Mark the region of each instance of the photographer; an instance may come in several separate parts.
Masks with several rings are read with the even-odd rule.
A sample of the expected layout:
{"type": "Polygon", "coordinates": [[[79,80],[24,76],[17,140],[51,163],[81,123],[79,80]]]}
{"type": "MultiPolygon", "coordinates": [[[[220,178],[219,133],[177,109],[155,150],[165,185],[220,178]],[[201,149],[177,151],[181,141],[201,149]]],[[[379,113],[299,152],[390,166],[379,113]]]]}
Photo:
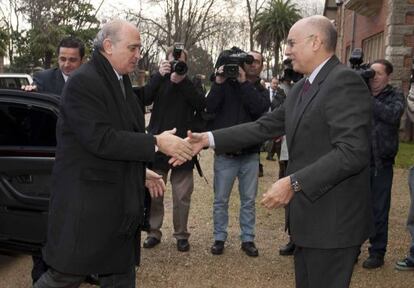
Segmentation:
{"type": "MultiPolygon", "coordinates": [[[[209,123],[211,129],[216,129],[228,127],[243,123],[251,122],[257,119],[269,109],[270,103],[268,92],[260,83],[259,75],[263,67],[263,59],[260,53],[253,51],[246,54],[235,46],[230,50],[223,51],[220,55],[215,66],[216,72],[210,93],[207,98],[207,112],[216,114],[214,120],[209,123]]],[[[254,244],[255,232],[255,199],[257,193],[260,145],[250,147],[223,154],[215,154],[214,161],[214,205],[213,209],[214,231],[214,243],[211,248],[211,253],[217,255],[222,254],[224,250],[224,244],[227,238],[228,214],[228,202],[234,181],[237,177],[239,182],[240,202],[240,224],[241,232],[240,236],[242,243],[241,248],[249,256],[258,256],[258,251],[254,244]]]]}
{"type": "MultiPolygon", "coordinates": [[[[396,269],[402,271],[414,271],[414,166],[411,166],[408,173],[408,180],[411,203],[409,209],[408,216],[406,224],[411,237],[410,238],[411,241],[409,251],[407,257],[398,261],[395,266],[396,269]]],[[[407,115],[412,122],[414,122],[414,83],[411,81],[411,85],[407,99],[407,115]]],[[[413,81],[413,77],[411,80],[413,81]]]]}
{"type": "Polygon", "coordinates": [[[370,68],[375,71],[375,76],[369,80],[370,88],[372,96],[373,108],[373,123],[371,135],[371,192],[373,212],[375,227],[375,234],[370,237],[369,257],[363,263],[363,268],[370,269],[381,267],[384,263],[384,258],[386,251],[388,236],[388,218],[390,206],[393,171],[394,160],[398,150],[399,135],[398,135],[400,120],[404,110],[404,97],[401,91],[388,84],[393,68],[392,64],[388,60],[381,59],[373,62],[370,68]]]}
{"type": "MultiPolygon", "coordinates": [[[[145,105],[154,104],[147,132],[156,135],[166,130],[177,129],[175,134],[181,138],[185,138],[188,130],[196,130],[194,126],[195,122],[194,115],[205,109],[205,98],[202,92],[195,87],[187,75],[187,66],[188,54],[181,44],[177,43],[174,47],[170,47],[166,52],[166,59],[161,62],[159,70],[150,80],[144,98],[145,105]]],[[[163,176],[165,184],[170,170],[170,179],[172,188],[174,236],[177,240],[177,250],[183,252],[188,251],[190,247],[188,240],[190,234],[187,229],[187,225],[191,198],[194,186],[193,179],[194,160],[187,162],[181,166],[172,168],[168,163],[169,157],[158,150],[152,167],[154,171],[163,176]]],[[[163,222],[164,212],[163,197],[151,199],[150,230],[142,247],[147,248],[152,248],[160,243],[162,234],[160,230],[163,222]]]]}

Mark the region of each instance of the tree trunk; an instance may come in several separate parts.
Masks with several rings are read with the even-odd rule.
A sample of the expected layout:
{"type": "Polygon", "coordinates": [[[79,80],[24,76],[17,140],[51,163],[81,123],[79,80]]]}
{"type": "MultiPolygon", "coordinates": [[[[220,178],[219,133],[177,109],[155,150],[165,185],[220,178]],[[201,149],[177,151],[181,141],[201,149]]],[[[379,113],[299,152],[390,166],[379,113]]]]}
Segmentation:
{"type": "Polygon", "coordinates": [[[51,66],[51,62],[53,61],[51,61],[53,56],[53,52],[52,52],[48,50],[49,51],[45,51],[45,60],[44,65],[45,69],[49,69],[51,66]]]}
{"type": "Polygon", "coordinates": [[[274,50],[274,65],[272,71],[273,69],[273,75],[271,76],[277,76],[279,73],[279,45],[275,45],[274,50]]]}

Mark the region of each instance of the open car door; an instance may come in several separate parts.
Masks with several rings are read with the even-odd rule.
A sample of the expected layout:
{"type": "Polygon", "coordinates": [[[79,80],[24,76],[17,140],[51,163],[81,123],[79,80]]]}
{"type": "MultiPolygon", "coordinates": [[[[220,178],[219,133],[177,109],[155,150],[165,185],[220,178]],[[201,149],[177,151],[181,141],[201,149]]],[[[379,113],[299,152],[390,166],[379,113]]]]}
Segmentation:
{"type": "Polygon", "coordinates": [[[45,242],[46,236],[51,174],[55,155],[56,139],[55,130],[58,112],[59,97],[54,95],[20,91],[16,90],[0,90],[0,249],[25,253],[38,253],[40,248],[45,242]]]}

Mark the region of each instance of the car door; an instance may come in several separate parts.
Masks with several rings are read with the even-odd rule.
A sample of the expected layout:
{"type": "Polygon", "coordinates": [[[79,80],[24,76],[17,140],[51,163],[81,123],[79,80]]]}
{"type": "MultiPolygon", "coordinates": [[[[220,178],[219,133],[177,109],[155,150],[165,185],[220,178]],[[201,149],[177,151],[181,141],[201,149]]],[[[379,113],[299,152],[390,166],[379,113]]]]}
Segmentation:
{"type": "Polygon", "coordinates": [[[53,95],[7,90],[0,90],[0,248],[25,253],[36,253],[45,241],[46,235],[51,173],[54,161],[56,141],[55,130],[58,112],[59,97],[53,95]]]}

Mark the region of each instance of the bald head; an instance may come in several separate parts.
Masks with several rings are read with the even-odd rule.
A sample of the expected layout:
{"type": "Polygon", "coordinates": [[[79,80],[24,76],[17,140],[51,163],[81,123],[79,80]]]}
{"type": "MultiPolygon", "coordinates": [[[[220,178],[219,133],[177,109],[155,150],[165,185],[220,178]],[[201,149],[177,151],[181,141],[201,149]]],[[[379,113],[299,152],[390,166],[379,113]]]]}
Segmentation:
{"type": "Polygon", "coordinates": [[[124,20],[114,20],[104,25],[102,29],[98,33],[94,42],[94,46],[109,62],[115,71],[120,75],[124,75],[134,71],[140,58],[141,41],[139,32],[136,26],[124,20]]]}
{"type": "Polygon", "coordinates": [[[131,28],[135,30],[137,30],[137,28],[131,23],[127,21],[119,19],[115,19],[105,24],[102,28],[97,34],[95,39],[94,40],[94,48],[100,51],[103,51],[103,43],[105,39],[110,39],[114,43],[119,42],[122,34],[122,30],[126,28],[131,28]]]}
{"type": "Polygon", "coordinates": [[[337,33],[335,28],[328,18],[321,16],[311,16],[297,21],[291,28],[287,40],[285,55],[292,60],[293,69],[297,72],[308,75],[317,67],[326,60],[334,55],[336,47],[337,33]]]}
{"type": "Polygon", "coordinates": [[[327,17],[319,15],[315,15],[313,16],[307,17],[300,20],[295,23],[294,26],[297,25],[301,27],[301,29],[306,29],[305,31],[315,35],[318,34],[324,44],[326,51],[331,52],[335,52],[337,40],[337,33],[336,29],[331,21],[327,17]]]}

